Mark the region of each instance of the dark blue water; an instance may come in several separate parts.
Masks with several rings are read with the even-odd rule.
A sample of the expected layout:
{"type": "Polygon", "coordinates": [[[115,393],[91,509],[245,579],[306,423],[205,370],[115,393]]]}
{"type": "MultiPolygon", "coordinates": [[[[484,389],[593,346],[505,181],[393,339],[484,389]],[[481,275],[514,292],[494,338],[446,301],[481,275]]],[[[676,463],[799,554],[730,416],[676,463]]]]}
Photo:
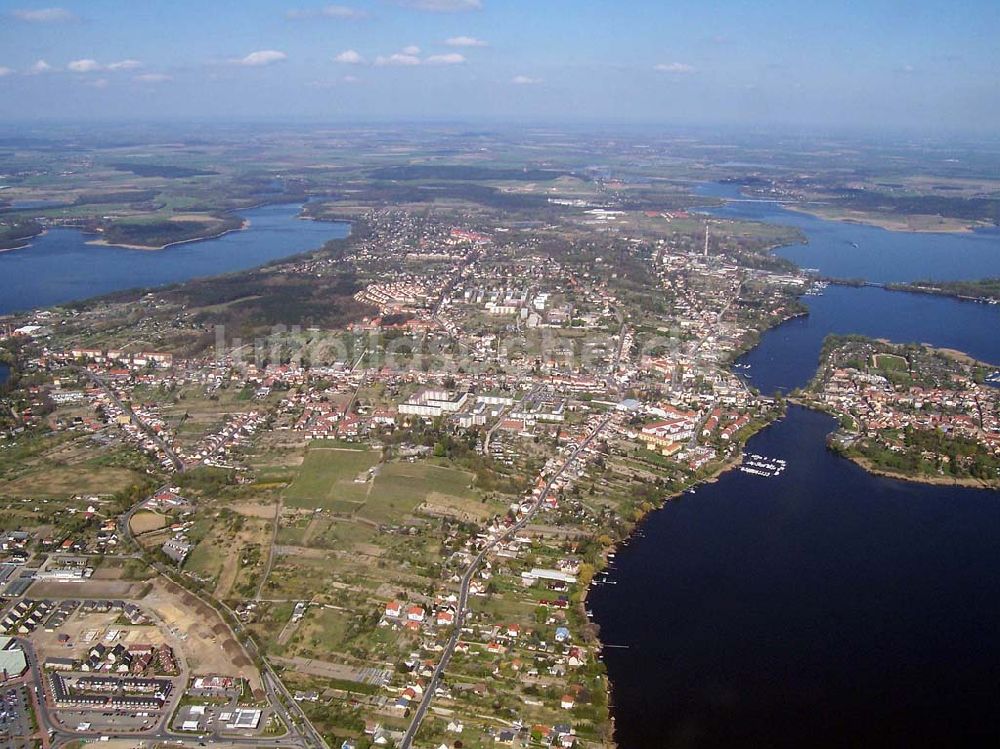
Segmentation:
{"type": "Polygon", "coordinates": [[[53,229],[23,249],[0,253],[0,314],[53,305],[129,288],[155,286],[250,268],[274,260],[317,248],[330,239],[346,237],[349,224],[298,220],[300,205],[284,204],[257,208],[239,214],[250,221],[250,228],[213,239],[178,245],[157,251],[134,250],[85,244],[95,237],[70,229],[53,229]]]}
{"type": "Polygon", "coordinates": [[[655,747],[748,747],[989,746],[1000,740],[1000,572],[1000,495],[994,492],[916,485],[874,477],[824,449],[824,436],[836,426],[831,418],[793,406],[785,419],[750,440],[749,450],[790,461],[785,474],[769,480],[734,471],[653,513],[643,525],[644,534],[619,552],[610,578],[618,584],[593,587],[590,599],[604,642],[629,648],[606,648],[604,655],[611,679],[617,743],[623,749],[655,747]]]}
{"type": "Polygon", "coordinates": [[[878,288],[829,286],[821,296],[802,297],[809,307],[809,316],[791,320],[765,334],[760,345],[738,361],[752,365],[749,370],[736,370],[764,394],[804,386],[815,373],[823,341],[829,333],[854,333],[901,342],[929,343],[935,346],[958,349],[982,361],[1000,366],[1000,305],[985,305],[936,296],[888,291],[878,288]]]}
{"type": "MultiPolygon", "coordinates": [[[[797,227],[808,237],[808,244],[783,247],[776,252],[804,267],[818,269],[823,275],[840,278],[859,278],[884,283],[912,281],[925,279],[950,280],[1000,277],[1000,230],[989,229],[966,233],[922,233],[889,231],[881,228],[851,223],[825,220],[785,209],[773,202],[733,202],[708,210],[714,216],[752,220],[797,227]]],[[[710,183],[700,186],[697,192],[703,195],[726,198],[740,198],[739,186],[710,183]]]]}
{"type": "MultiPolygon", "coordinates": [[[[748,450],[789,461],[787,472],[769,480],[734,471],[649,515],[639,536],[619,552],[609,578],[617,584],[593,587],[590,600],[604,643],[628,647],[605,649],[620,749],[655,747],[840,747],[985,746],[1000,741],[1000,492],[920,485],[872,476],[826,449],[825,438],[836,424],[827,416],[792,406],[787,417],[750,440],[748,450]]],[[[811,313],[765,333],[759,346],[740,361],[750,363],[750,382],[767,393],[804,385],[815,372],[822,341],[830,333],[856,333],[961,349],[987,362],[1000,363],[1000,308],[923,295],[831,286],[820,297],[805,297],[811,313]]],[[[842,261],[843,272],[783,250],[788,256],[833,274],[889,280],[856,255],[842,261]]],[[[788,213],[810,236],[810,251],[835,253],[840,247],[819,241],[810,227],[818,221],[831,236],[854,228],[788,213]]],[[[930,275],[939,262],[928,245],[912,255],[895,281],[930,275]]],[[[977,238],[969,251],[981,263],[987,259],[977,238]]],[[[885,232],[892,242],[906,243],[912,235],[885,232]]],[[[750,214],[743,217],[764,218],[758,203],[750,214]]],[[[950,254],[947,268],[966,261],[950,254]]]]}

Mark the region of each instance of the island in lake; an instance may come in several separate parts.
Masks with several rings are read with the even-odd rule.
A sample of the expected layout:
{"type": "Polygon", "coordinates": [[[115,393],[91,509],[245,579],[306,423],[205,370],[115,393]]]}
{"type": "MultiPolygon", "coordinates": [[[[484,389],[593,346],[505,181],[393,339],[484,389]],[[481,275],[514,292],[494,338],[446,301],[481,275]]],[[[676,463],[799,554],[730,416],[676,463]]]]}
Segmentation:
{"type": "Polygon", "coordinates": [[[899,344],[857,336],[830,336],[823,347],[819,371],[801,399],[808,405],[833,413],[840,421],[841,429],[830,438],[830,446],[872,472],[931,483],[958,483],[974,486],[1000,487],[1000,391],[985,382],[993,368],[957,352],[915,344],[899,344]]]}
{"type": "Polygon", "coordinates": [[[1000,276],[975,280],[961,281],[942,281],[924,280],[911,283],[890,285],[891,289],[950,296],[965,300],[993,304],[1000,303],[1000,276]]]}

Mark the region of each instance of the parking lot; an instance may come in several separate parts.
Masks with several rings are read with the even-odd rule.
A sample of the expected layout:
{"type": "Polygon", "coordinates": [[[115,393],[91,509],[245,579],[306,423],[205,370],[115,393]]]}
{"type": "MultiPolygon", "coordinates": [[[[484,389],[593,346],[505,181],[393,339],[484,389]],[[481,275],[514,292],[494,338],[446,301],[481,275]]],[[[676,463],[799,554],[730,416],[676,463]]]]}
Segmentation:
{"type": "Polygon", "coordinates": [[[142,731],[151,729],[156,723],[160,713],[147,712],[129,713],[112,711],[84,710],[58,710],[53,712],[55,719],[64,729],[84,733],[128,733],[142,731]]]}
{"type": "Polygon", "coordinates": [[[0,749],[29,749],[35,743],[28,738],[32,732],[32,724],[30,698],[26,686],[0,688],[0,695],[2,699],[0,706],[0,749]]]}

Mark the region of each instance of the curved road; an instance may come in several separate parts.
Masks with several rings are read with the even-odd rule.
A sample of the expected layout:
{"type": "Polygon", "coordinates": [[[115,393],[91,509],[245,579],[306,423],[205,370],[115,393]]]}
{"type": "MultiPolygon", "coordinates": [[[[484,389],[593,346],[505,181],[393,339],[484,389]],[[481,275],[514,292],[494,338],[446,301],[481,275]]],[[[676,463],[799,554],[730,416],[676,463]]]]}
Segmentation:
{"type": "MultiPolygon", "coordinates": [[[[224,603],[212,597],[203,595],[177,583],[169,576],[167,567],[157,560],[144,555],[143,560],[173,585],[177,585],[217,611],[220,619],[229,630],[235,641],[241,644],[252,662],[262,664],[261,673],[262,686],[271,705],[286,724],[288,733],[283,740],[260,740],[260,744],[275,745],[294,745],[306,748],[329,749],[329,746],[313,725],[259,650],[252,636],[241,640],[242,627],[233,628],[228,619],[220,614],[219,609],[225,610],[233,621],[239,621],[234,612],[224,603]]],[[[141,549],[132,532],[129,521],[146,500],[141,500],[119,517],[119,532],[122,538],[126,538],[136,547],[141,549]]]]}

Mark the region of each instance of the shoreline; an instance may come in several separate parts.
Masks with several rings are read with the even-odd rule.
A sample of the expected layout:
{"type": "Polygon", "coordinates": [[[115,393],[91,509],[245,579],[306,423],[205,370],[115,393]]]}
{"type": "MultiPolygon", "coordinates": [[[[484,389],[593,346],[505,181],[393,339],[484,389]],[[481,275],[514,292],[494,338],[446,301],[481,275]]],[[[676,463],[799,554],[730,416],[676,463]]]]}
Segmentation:
{"type": "Polygon", "coordinates": [[[992,305],[1000,304],[1000,299],[986,296],[972,296],[955,291],[938,287],[926,286],[915,283],[895,283],[893,284],[885,284],[884,288],[890,291],[898,291],[950,298],[954,299],[958,301],[992,305]]]}
{"type": "MultiPolygon", "coordinates": [[[[994,484],[978,479],[966,477],[929,476],[921,474],[908,474],[877,467],[870,459],[862,455],[855,455],[844,453],[830,447],[830,433],[827,437],[827,449],[834,453],[838,456],[853,463],[870,475],[918,484],[938,486],[954,486],[973,489],[1000,491],[1000,483],[994,484]]],[[[788,396],[786,401],[799,407],[827,415],[834,419],[838,418],[837,414],[799,396],[788,396]]],[[[933,349],[945,353],[954,353],[963,354],[949,349],[933,349]]]]}
{"type": "Polygon", "coordinates": [[[947,298],[962,302],[990,305],[1000,305],[1000,298],[970,296],[954,291],[937,287],[923,286],[913,282],[881,282],[847,278],[822,276],[818,279],[831,285],[852,288],[878,288],[888,292],[919,294],[947,298]]]}
{"type": "MultiPolygon", "coordinates": [[[[232,233],[245,231],[253,226],[250,219],[243,217],[240,226],[222,231],[209,235],[180,240],[156,246],[110,242],[102,238],[85,240],[85,245],[152,252],[156,252],[180,245],[196,243],[220,238],[232,233]]],[[[30,237],[26,243],[15,247],[0,248],[0,254],[11,251],[31,248],[37,239],[48,234],[51,227],[46,227],[39,233],[30,237]]],[[[300,212],[296,219],[320,222],[348,224],[348,236],[352,221],[345,219],[322,219],[311,216],[303,215],[301,211],[305,203],[300,205],[300,212]]],[[[267,201],[244,208],[237,209],[241,211],[249,211],[276,204],[267,201]]],[[[64,227],[74,229],[85,235],[90,234],[100,237],[100,232],[90,232],[74,227],[64,227]]]]}
{"type": "Polygon", "coordinates": [[[176,241],[157,246],[151,246],[109,242],[103,239],[88,240],[84,243],[92,246],[113,247],[127,249],[150,251],[159,251],[183,244],[187,244],[216,239],[235,232],[244,231],[251,227],[251,223],[249,219],[243,218],[240,227],[224,230],[212,235],[176,241]]]}
{"type": "Polygon", "coordinates": [[[30,237],[26,238],[26,244],[19,245],[14,247],[9,247],[0,249],[0,253],[13,251],[28,248],[39,238],[44,236],[49,232],[48,228],[44,228],[42,231],[30,237]]]}
{"type": "MultiPolygon", "coordinates": [[[[659,504],[640,515],[630,526],[626,535],[601,549],[599,560],[578,604],[582,618],[589,625],[597,628],[592,641],[596,647],[595,658],[602,664],[608,720],[612,728],[612,736],[607,746],[617,749],[614,734],[615,721],[612,685],[603,658],[604,644],[600,632],[600,624],[587,615],[587,605],[594,578],[609,567],[608,553],[615,553],[633,538],[636,531],[651,514],[664,508],[667,504],[700,485],[715,483],[724,474],[739,467],[743,462],[746,443],[754,436],[783,418],[787,412],[787,405],[782,412],[766,423],[751,431],[740,441],[738,450],[734,456],[721,462],[717,468],[703,478],[665,496],[659,504]]],[[[806,308],[786,313],[778,320],[756,332],[752,342],[734,351],[731,358],[724,365],[730,372],[737,361],[760,345],[764,333],[792,320],[809,316],[810,310],[806,308]]]]}
{"type": "Polygon", "coordinates": [[[861,456],[846,455],[838,454],[854,463],[871,475],[919,484],[939,486],[957,486],[967,488],[989,490],[995,491],[1000,490],[1000,485],[994,485],[978,479],[968,478],[927,476],[906,474],[875,467],[868,458],[861,456]]]}
{"type": "MultiPolygon", "coordinates": [[[[725,461],[706,477],[664,497],[662,502],[641,515],[629,528],[627,535],[600,551],[600,564],[595,566],[594,578],[609,567],[608,554],[617,552],[632,539],[647,517],[659,510],[691,489],[703,484],[716,483],[724,473],[739,467],[743,460],[746,443],[754,436],[784,417],[782,413],[746,436],[741,442],[737,454],[725,461]]],[[[986,490],[996,490],[1000,488],[975,479],[957,479],[911,476],[884,471],[851,456],[841,454],[870,475],[916,483],[955,486],[986,490]]],[[[597,648],[596,656],[604,668],[604,678],[609,721],[614,732],[615,721],[612,683],[603,660],[604,643],[601,638],[600,624],[586,615],[589,595],[593,586],[593,576],[580,600],[581,612],[587,622],[598,627],[593,641],[597,648]]],[[[733,365],[759,345],[764,334],[791,320],[809,316],[809,309],[787,313],[781,319],[759,331],[753,343],[736,351],[726,366],[731,370],[733,365]]],[[[795,396],[785,396],[786,403],[826,413],[795,396]]],[[[882,284],[887,291],[912,291],[908,289],[892,289],[882,284]]],[[[610,746],[617,747],[613,732],[610,746]]]]}
{"type": "MultiPolygon", "coordinates": [[[[844,209],[845,213],[826,213],[807,207],[818,201],[799,202],[777,198],[766,198],[783,209],[827,221],[873,227],[892,232],[919,234],[972,234],[981,229],[993,228],[988,223],[976,222],[966,222],[959,219],[926,214],[903,214],[898,218],[844,209]],[[939,226],[913,226],[906,222],[908,218],[918,218],[936,219],[947,224],[939,226]]],[[[758,197],[751,192],[747,192],[742,185],[738,185],[740,196],[748,198],[758,197]]],[[[823,201],[822,205],[835,205],[823,201]]],[[[720,198],[724,203],[728,198],[720,198]]]]}
{"type": "Polygon", "coordinates": [[[609,554],[616,554],[634,538],[636,532],[652,514],[665,508],[667,504],[681,497],[690,490],[704,484],[716,483],[724,474],[736,469],[743,463],[745,443],[754,436],[783,418],[784,412],[746,435],[735,455],[721,462],[712,472],[688,485],[665,496],[659,504],[644,512],[635,519],[624,536],[601,549],[599,560],[579,602],[580,614],[590,627],[596,626],[597,630],[593,637],[592,643],[595,647],[595,658],[602,664],[606,703],[608,707],[608,721],[612,728],[612,736],[606,746],[616,749],[618,746],[614,738],[615,721],[612,684],[602,656],[605,646],[600,633],[600,624],[587,614],[588,609],[587,605],[590,593],[594,585],[594,578],[607,570],[610,565],[609,554]]]}
{"type": "Polygon", "coordinates": [[[806,208],[803,204],[790,202],[786,203],[778,201],[782,208],[822,220],[879,228],[891,232],[921,234],[973,234],[977,229],[989,227],[959,222],[957,219],[942,219],[946,221],[955,221],[955,223],[939,227],[913,227],[906,223],[905,217],[901,220],[895,220],[871,214],[860,213],[855,216],[851,215],[827,214],[806,208]]]}

